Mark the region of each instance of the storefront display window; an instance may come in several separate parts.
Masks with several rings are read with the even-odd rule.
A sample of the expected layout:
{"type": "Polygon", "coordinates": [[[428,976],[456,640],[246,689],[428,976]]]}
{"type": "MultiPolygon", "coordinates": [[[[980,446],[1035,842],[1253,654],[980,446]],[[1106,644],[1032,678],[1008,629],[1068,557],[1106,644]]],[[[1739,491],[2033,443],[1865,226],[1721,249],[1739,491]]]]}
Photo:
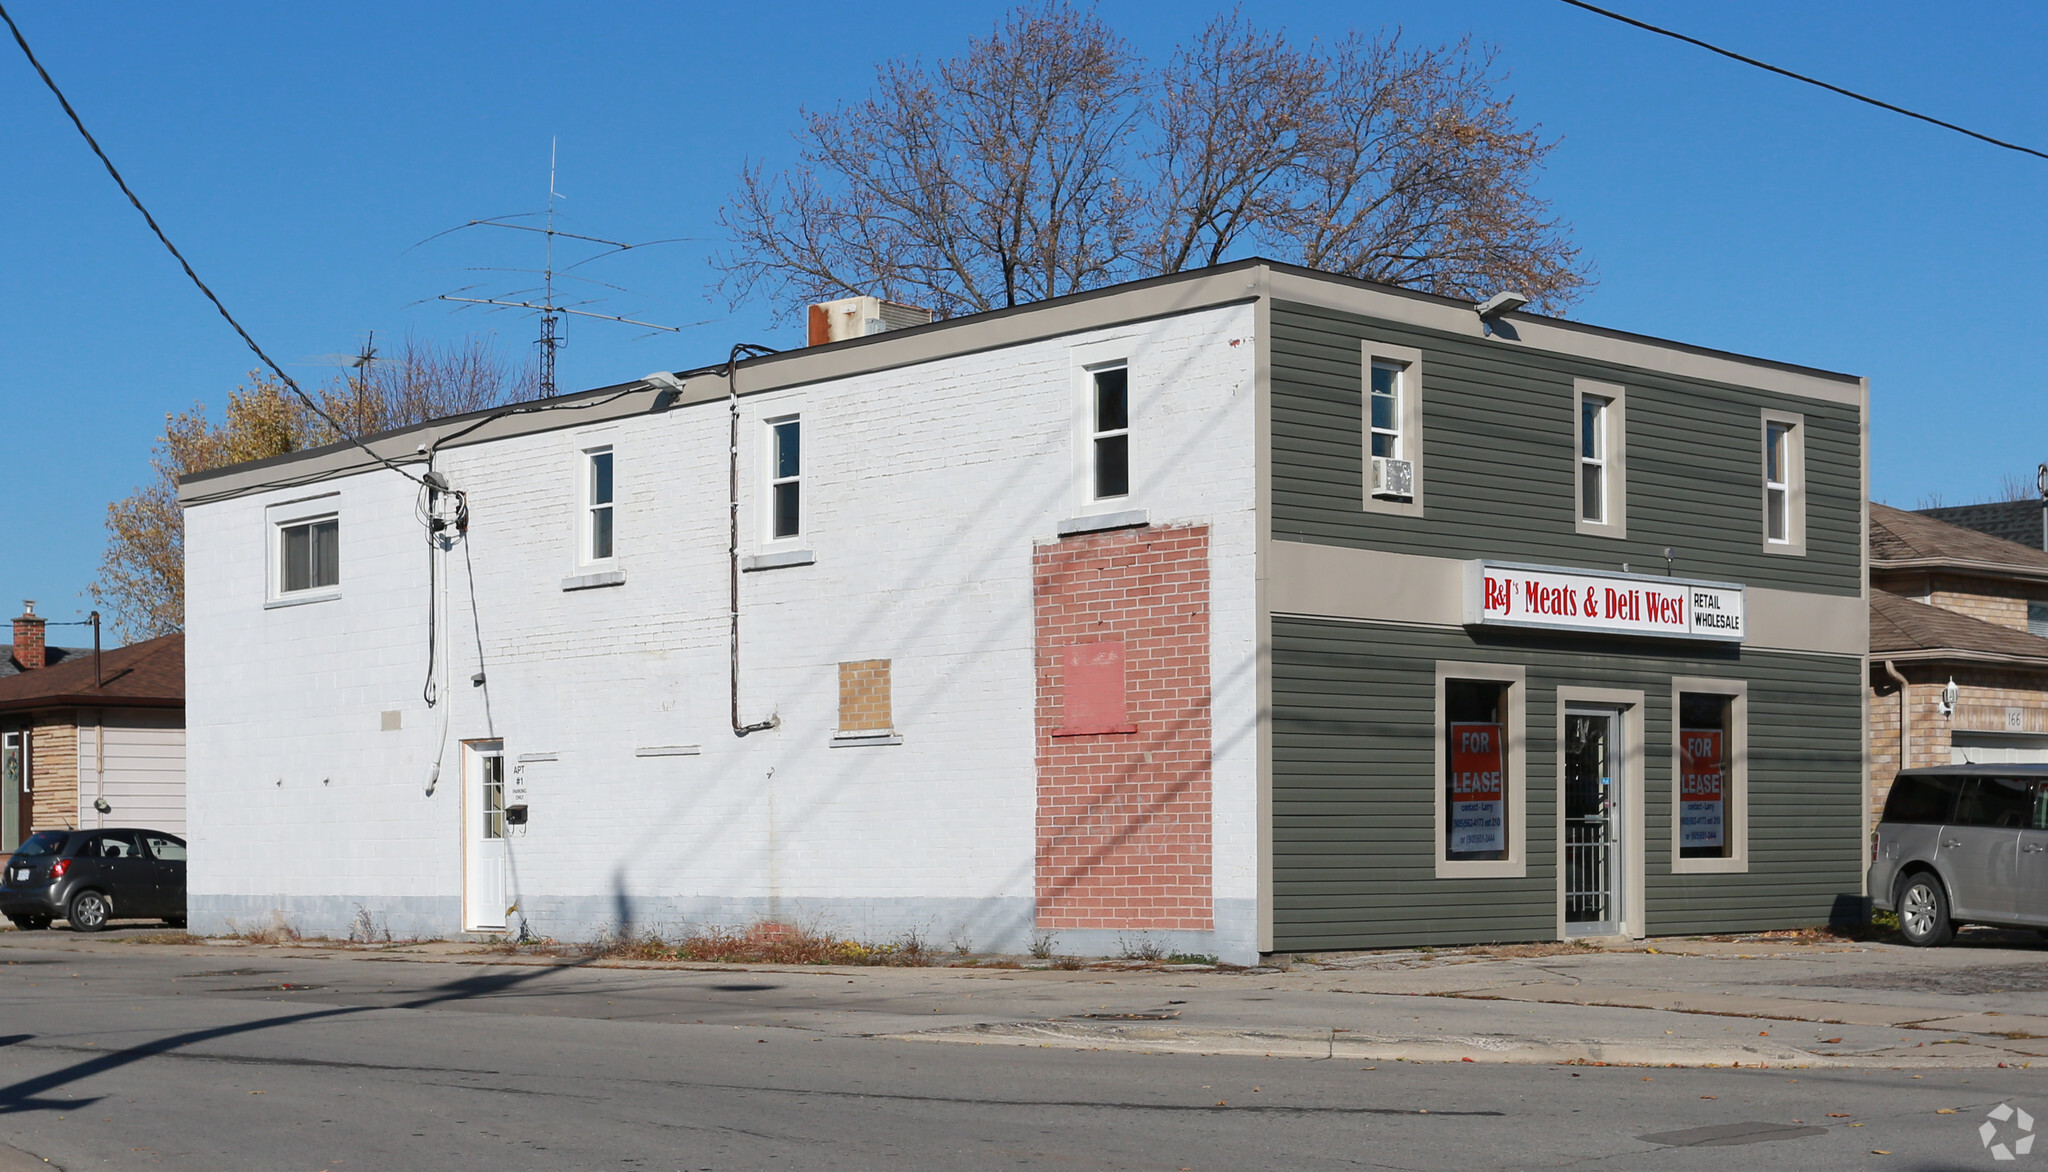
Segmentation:
{"type": "Polygon", "coordinates": [[[1682,692],[1679,707],[1679,842],[1681,858],[1729,858],[1732,845],[1728,760],[1730,696],[1682,692]]]}
{"type": "Polygon", "coordinates": [[[1505,708],[1508,685],[1497,681],[1449,679],[1444,684],[1447,774],[1446,779],[1446,858],[1459,861],[1502,860],[1509,857],[1508,787],[1505,708]]]}

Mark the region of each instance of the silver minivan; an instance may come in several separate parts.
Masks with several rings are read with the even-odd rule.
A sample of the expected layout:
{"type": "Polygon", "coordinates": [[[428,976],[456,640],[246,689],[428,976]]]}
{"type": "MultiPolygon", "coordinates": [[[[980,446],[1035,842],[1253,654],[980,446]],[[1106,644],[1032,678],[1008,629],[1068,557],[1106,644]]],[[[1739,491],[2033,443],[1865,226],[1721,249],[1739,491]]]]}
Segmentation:
{"type": "Polygon", "coordinates": [[[1963,923],[2048,930],[2048,765],[1961,765],[1907,770],[1898,773],[1873,836],[1868,890],[1877,909],[1897,912],[1905,940],[1919,947],[1946,944],[1963,923]]]}

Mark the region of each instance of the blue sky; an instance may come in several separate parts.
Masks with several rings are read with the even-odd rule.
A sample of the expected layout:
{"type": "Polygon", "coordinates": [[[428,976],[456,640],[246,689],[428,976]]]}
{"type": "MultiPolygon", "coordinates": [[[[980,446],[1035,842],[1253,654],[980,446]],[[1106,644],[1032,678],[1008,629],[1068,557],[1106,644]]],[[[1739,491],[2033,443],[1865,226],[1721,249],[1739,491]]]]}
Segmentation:
{"type": "MultiPolygon", "coordinates": [[[[73,5],[17,0],[9,8],[94,132],[193,263],[276,359],[317,382],[369,332],[451,338],[490,328],[511,348],[529,343],[532,323],[417,303],[478,279],[465,266],[534,264],[528,236],[471,230],[407,251],[419,239],[468,219],[533,209],[545,199],[549,138],[559,137],[565,229],[628,240],[696,236],[585,269],[633,291],[610,295],[609,311],[697,328],[654,338],[614,325],[570,325],[560,384],[591,386],[716,360],[734,339],[791,345],[797,334],[756,306],[728,309],[704,260],[716,243],[715,216],[744,157],[787,160],[798,110],[862,96],[878,60],[951,55],[997,20],[1003,4],[896,2],[868,18],[777,5],[73,5]]],[[[1599,282],[1573,315],[1603,325],[1868,376],[1873,380],[1874,496],[1898,505],[1978,500],[2045,459],[2034,294],[2048,263],[2038,207],[2048,165],[1764,73],[1546,0],[1453,3],[1258,4],[1252,14],[1303,39],[1391,25],[1432,44],[1468,35],[1497,47],[1522,115],[1562,138],[1540,188],[1599,267],[1599,282]]],[[[0,220],[0,496],[10,503],[0,608],[34,597],[53,620],[83,615],[103,544],[105,506],[141,481],[166,412],[219,403],[255,363],[129,208],[10,43],[0,45],[6,217],[0,220]]],[[[2007,139],[2048,150],[2048,6],[1820,2],[1695,5],[1611,0],[1621,11],[2007,139]]],[[[1205,6],[1106,0],[1100,10],[1146,54],[1162,58],[1214,13],[1205,6]]]]}

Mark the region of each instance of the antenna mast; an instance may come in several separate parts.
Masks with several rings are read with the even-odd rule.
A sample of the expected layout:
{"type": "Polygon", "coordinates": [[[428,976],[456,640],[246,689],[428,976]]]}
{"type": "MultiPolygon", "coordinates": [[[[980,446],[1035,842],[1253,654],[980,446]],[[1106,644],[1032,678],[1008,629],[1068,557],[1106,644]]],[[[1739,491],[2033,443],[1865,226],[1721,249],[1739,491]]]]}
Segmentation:
{"type": "MultiPolygon", "coordinates": [[[[685,328],[590,312],[557,302],[555,286],[558,278],[588,281],[567,271],[592,261],[631,249],[692,238],[671,238],[635,244],[558,230],[555,226],[556,202],[565,198],[556,191],[558,140],[551,138],[548,198],[542,227],[505,222],[536,213],[528,213],[471,221],[429,237],[420,244],[464,228],[479,226],[511,229],[544,234],[545,250],[540,301],[466,297],[441,293],[437,299],[457,303],[532,310],[540,313],[540,388],[543,398],[556,395],[556,356],[560,346],[559,323],[564,314],[633,325],[652,330],[678,333],[685,328]],[[557,238],[603,246],[602,250],[569,265],[558,272],[554,265],[554,249],[557,238]]],[[[532,269],[491,270],[533,273],[532,269]]]]}
{"type": "Polygon", "coordinates": [[[555,212],[558,139],[551,135],[550,168],[546,225],[546,256],[544,270],[544,308],[542,312],[540,345],[542,365],[542,393],[545,398],[556,395],[556,353],[558,345],[557,326],[558,316],[554,293],[553,247],[556,234],[554,224],[555,212]]]}

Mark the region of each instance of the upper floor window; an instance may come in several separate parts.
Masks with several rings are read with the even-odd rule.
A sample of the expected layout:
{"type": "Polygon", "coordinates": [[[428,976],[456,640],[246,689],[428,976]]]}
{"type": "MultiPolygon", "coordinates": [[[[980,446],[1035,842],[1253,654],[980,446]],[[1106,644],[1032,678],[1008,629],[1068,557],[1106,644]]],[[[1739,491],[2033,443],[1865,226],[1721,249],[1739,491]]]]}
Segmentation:
{"type": "Polygon", "coordinates": [[[2027,628],[2030,634],[2048,638],[2048,602],[2030,601],[2027,605],[2027,628]]]}
{"type": "Polygon", "coordinates": [[[1804,416],[1766,408],[1761,419],[1762,508],[1763,550],[1774,553],[1798,556],[1806,554],[1806,500],[1804,443],[1805,435],[1804,416]]]}
{"type": "Polygon", "coordinates": [[[801,464],[801,420],[792,417],[770,421],[770,538],[776,540],[797,537],[802,533],[801,464]]]}
{"type": "Polygon", "coordinates": [[[278,593],[282,595],[335,587],[338,583],[338,518],[332,515],[280,525],[278,530],[279,568],[278,593]]]}
{"type": "Polygon", "coordinates": [[[1403,367],[1390,362],[1373,362],[1370,374],[1370,419],[1371,455],[1376,458],[1398,459],[1403,456],[1402,445],[1401,408],[1403,367]]]}
{"type": "Polygon", "coordinates": [[[1607,419],[1609,400],[1593,395],[1584,395],[1580,402],[1580,515],[1582,520],[1594,523],[1605,523],[1607,519],[1608,448],[1607,419]]]}
{"type": "Polygon", "coordinates": [[[1790,497],[1791,487],[1790,464],[1790,425],[1772,421],[1766,425],[1765,467],[1767,532],[1768,540],[1774,543],[1790,543],[1790,497]]]}
{"type": "Polygon", "coordinates": [[[614,557],[615,523],[615,456],[610,448],[586,451],[585,492],[584,560],[593,562],[609,560],[614,557]]]}
{"type": "Polygon", "coordinates": [[[1362,451],[1363,503],[1366,510],[1421,516],[1423,491],[1422,356],[1416,349],[1368,341],[1362,343],[1362,427],[1359,437],[1362,451]]]}
{"type": "Polygon", "coordinates": [[[1574,380],[1575,446],[1575,527],[1577,532],[1617,538],[1626,537],[1627,485],[1626,389],[1621,385],[1580,378],[1574,380]]]}
{"type": "Polygon", "coordinates": [[[1129,496],[1130,473],[1128,367],[1119,366],[1091,371],[1091,496],[1096,500],[1129,496]]]}

